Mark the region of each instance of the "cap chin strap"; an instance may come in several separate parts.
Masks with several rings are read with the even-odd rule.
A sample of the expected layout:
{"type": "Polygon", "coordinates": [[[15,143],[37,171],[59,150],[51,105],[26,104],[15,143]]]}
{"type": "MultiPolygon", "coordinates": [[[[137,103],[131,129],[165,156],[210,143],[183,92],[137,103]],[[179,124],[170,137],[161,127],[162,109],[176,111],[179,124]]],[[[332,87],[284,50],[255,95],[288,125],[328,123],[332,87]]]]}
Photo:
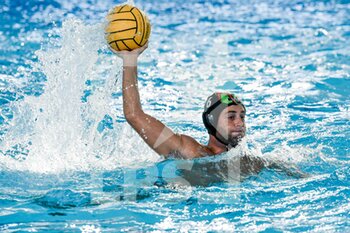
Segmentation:
{"type": "Polygon", "coordinates": [[[226,146],[227,146],[230,144],[226,142],[216,135],[216,132],[215,135],[213,135],[218,141],[226,146]]]}
{"type": "Polygon", "coordinates": [[[236,146],[237,146],[238,143],[234,144],[236,145],[232,145],[232,144],[227,142],[226,140],[226,142],[219,137],[215,135],[217,134],[213,135],[220,143],[224,144],[227,150],[227,151],[236,146]]]}

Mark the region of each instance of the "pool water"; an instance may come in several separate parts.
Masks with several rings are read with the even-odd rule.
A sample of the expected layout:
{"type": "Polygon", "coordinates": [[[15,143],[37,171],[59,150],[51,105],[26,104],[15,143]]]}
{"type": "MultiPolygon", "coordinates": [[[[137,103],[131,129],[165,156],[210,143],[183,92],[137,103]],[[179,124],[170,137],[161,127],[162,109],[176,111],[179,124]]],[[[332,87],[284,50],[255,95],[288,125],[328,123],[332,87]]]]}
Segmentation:
{"type": "Polygon", "coordinates": [[[121,88],[121,61],[107,49],[103,34],[104,18],[109,9],[121,1],[74,0],[22,1],[2,0],[0,6],[0,108],[0,232],[143,232],[350,232],[350,162],[349,158],[350,128],[350,2],[345,0],[321,1],[242,0],[135,1],[136,5],[147,13],[152,25],[149,47],[140,58],[138,70],[141,101],[145,111],[163,122],[176,132],[186,134],[205,144],[209,138],[200,117],[205,100],[213,91],[227,91],[235,93],[242,98],[247,108],[248,135],[237,148],[218,156],[188,161],[171,159],[165,160],[149,149],[123,118],[121,88]],[[304,178],[289,175],[277,169],[265,169],[258,174],[242,177],[227,166],[244,154],[282,164],[289,168],[297,168],[309,175],[304,178]]]}

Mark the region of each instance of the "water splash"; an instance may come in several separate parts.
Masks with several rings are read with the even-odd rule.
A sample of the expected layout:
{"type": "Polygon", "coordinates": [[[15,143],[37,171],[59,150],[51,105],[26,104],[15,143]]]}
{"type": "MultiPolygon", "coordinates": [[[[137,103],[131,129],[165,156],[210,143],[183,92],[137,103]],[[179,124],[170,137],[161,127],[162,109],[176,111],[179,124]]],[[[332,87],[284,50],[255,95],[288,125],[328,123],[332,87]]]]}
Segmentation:
{"type": "Polygon", "coordinates": [[[6,157],[0,161],[1,166],[12,169],[28,170],[38,172],[56,172],[73,169],[111,169],[118,166],[135,164],[135,161],[143,162],[149,160],[156,161],[159,157],[145,145],[139,142],[139,138],[129,126],[122,122],[117,123],[113,120],[122,115],[120,99],[112,96],[120,96],[120,64],[118,60],[110,56],[106,49],[103,32],[103,24],[85,25],[82,21],[75,19],[69,19],[64,22],[59,32],[59,39],[52,39],[47,48],[36,52],[39,62],[32,65],[34,69],[43,73],[47,78],[44,92],[40,97],[28,96],[21,101],[13,104],[14,117],[9,130],[1,143],[1,151],[6,157]],[[142,146],[134,148],[135,143],[142,146]],[[118,110],[111,107],[116,105],[118,110]],[[139,154],[144,156],[133,157],[139,154]]]}
{"type": "Polygon", "coordinates": [[[127,0],[126,4],[131,5],[135,6],[133,5],[135,5],[134,0],[127,0]]]}

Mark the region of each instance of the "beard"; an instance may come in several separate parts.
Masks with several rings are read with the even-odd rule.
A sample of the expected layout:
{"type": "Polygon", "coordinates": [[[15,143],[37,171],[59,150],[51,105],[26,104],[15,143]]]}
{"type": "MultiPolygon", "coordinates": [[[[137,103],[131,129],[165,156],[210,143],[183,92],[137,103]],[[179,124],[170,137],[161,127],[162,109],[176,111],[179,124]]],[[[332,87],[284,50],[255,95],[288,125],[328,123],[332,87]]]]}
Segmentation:
{"type": "Polygon", "coordinates": [[[216,136],[223,142],[227,145],[228,145],[232,147],[236,147],[238,144],[242,139],[245,135],[245,131],[238,132],[234,131],[236,132],[232,132],[225,136],[225,137],[221,135],[218,131],[216,136]]]}

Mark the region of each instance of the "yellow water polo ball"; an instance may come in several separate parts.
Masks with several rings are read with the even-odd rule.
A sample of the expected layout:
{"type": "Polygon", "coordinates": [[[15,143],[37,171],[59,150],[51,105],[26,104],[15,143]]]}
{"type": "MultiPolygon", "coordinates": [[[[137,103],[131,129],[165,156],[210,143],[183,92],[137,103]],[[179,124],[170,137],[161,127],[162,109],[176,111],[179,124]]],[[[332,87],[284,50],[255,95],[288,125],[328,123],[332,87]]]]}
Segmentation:
{"type": "Polygon", "coordinates": [[[137,48],[141,47],[146,44],[149,38],[151,30],[151,26],[146,14],[136,7],[126,4],[114,7],[108,14],[106,18],[108,22],[105,28],[105,33],[106,39],[110,47],[114,50],[119,51],[126,50],[130,51],[137,48]]]}

